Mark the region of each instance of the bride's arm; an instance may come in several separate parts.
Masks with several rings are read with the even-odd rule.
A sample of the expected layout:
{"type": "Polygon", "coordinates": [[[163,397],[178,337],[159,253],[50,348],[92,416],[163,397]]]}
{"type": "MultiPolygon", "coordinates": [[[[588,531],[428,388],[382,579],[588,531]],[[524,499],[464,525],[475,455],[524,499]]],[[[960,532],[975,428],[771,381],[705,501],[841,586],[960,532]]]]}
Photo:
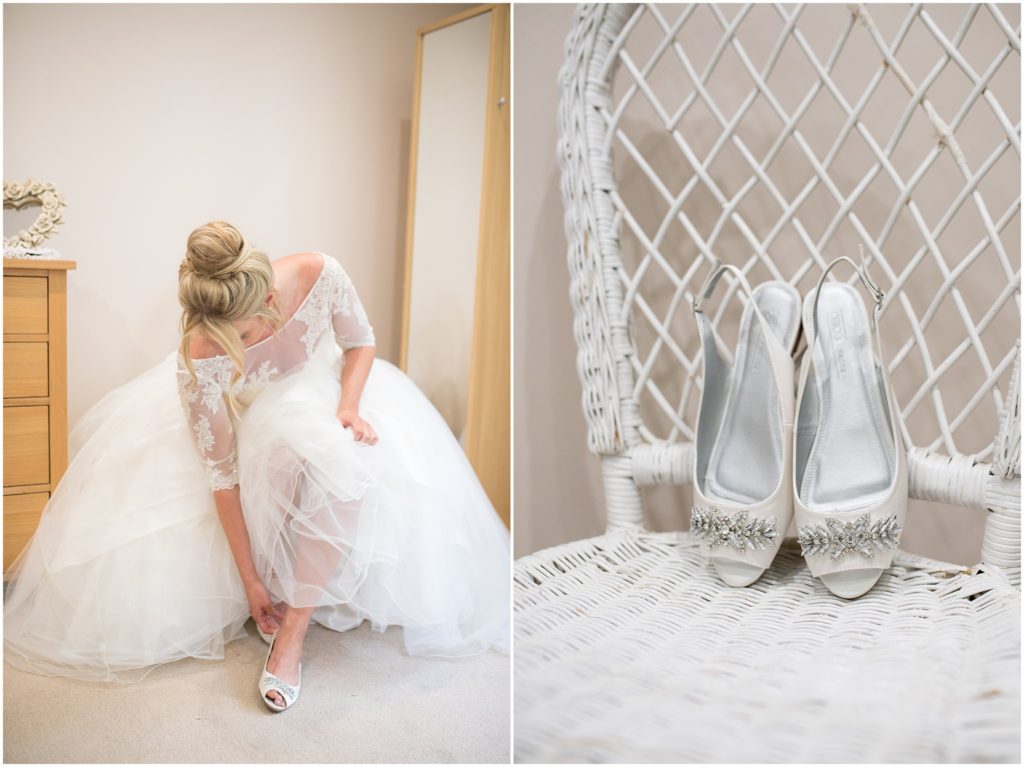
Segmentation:
{"type": "Polygon", "coordinates": [[[344,354],[344,363],[341,378],[341,395],[337,412],[337,416],[342,425],[353,429],[353,433],[357,440],[374,444],[377,440],[377,436],[370,425],[359,416],[359,404],[363,389],[375,356],[375,346],[363,346],[347,349],[344,354]]]}
{"type": "Polygon", "coordinates": [[[250,541],[241,508],[239,485],[232,488],[213,492],[218,515],[229,544],[240,577],[247,590],[252,583],[259,581],[252,556],[250,541]]]}
{"type": "Polygon", "coordinates": [[[270,595],[258,575],[252,555],[250,538],[244,521],[239,492],[238,471],[234,431],[222,394],[222,378],[225,374],[216,362],[199,364],[194,381],[179,356],[178,365],[179,393],[191,436],[210,486],[220,522],[230,547],[235,564],[245,590],[253,617],[264,631],[271,633],[278,628],[274,618],[283,619],[271,602],[270,595]]]}
{"type": "Polygon", "coordinates": [[[344,352],[344,362],[341,377],[341,395],[336,415],[344,427],[351,428],[356,440],[370,444],[377,443],[377,436],[372,426],[359,416],[360,399],[375,357],[375,340],[374,333],[363,306],[348,275],[336,260],[326,257],[324,268],[328,270],[331,283],[330,311],[336,340],[344,352]]]}
{"type": "Polygon", "coordinates": [[[213,491],[213,495],[219,519],[226,536],[238,571],[243,583],[253,618],[265,633],[274,633],[285,616],[273,605],[271,596],[257,573],[252,556],[250,540],[243,516],[240,499],[239,486],[235,484],[233,488],[213,491]]]}

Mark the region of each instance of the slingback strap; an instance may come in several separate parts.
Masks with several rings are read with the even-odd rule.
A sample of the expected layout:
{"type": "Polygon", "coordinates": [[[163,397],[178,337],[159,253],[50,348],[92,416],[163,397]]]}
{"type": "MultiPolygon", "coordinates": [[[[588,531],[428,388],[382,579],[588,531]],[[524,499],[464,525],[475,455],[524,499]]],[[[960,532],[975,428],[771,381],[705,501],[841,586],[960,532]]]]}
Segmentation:
{"type": "Polygon", "coordinates": [[[741,269],[733,264],[724,263],[717,259],[700,289],[693,299],[693,309],[705,354],[705,364],[709,348],[707,341],[714,337],[715,333],[710,321],[703,311],[703,304],[714,292],[723,274],[727,271],[733,274],[749,299],[748,304],[760,326],[767,348],[772,371],[780,392],[785,390],[787,385],[792,385],[792,380],[787,381],[780,372],[785,365],[792,365],[791,349],[784,347],[782,342],[775,334],[760,309],[753,295],[753,290],[741,269]]]}
{"type": "MultiPolygon", "coordinates": [[[[750,300],[750,304],[768,337],[772,338],[781,349],[781,345],[769,330],[769,326],[753,297],[753,291],[742,270],[733,264],[724,263],[717,258],[709,274],[701,288],[693,298],[693,311],[698,314],[703,314],[702,303],[712,295],[722,275],[727,271],[733,274],[750,300]]],[[[783,350],[788,354],[790,350],[783,350]]]]}
{"type": "MultiPolygon", "coordinates": [[[[722,275],[727,271],[731,273],[736,277],[747,296],[752,299],[752,289],[743,271],[738,267],[732,264],[724,263],[717,258],[705,281],[693,300],[693,312],[702,312],[702,303],[712,295],[722,275]]],[[[757,309],[756,302],[753,308],[757,309]]]]}
{"type": "Polygon", "coordinates": [[[823,272],[815,288],[814,299],[812,307],[812,335],[808,342],[808,346],[812,346],[818,335],[818,304],[820,296],[820,290],[830,272],[843,261],[850,264],[866,289],[871,293],[875,303],[871,316],[872,329],[877,335],[878,325],[878,315],[885,298],[885,294],[881,289],[871,278],[867,270],[867,265],[863,253],[863,246],[860,250],[861,258],[861,264],[857,263],[847,256],[839,256],[828,265],[823,272]]]}

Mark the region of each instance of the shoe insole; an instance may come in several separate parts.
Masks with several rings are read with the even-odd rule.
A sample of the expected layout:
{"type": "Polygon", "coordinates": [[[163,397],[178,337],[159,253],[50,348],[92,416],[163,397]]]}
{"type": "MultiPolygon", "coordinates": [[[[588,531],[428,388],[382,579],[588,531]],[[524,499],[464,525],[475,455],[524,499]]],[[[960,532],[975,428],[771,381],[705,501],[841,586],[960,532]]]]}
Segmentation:
{"type": "MultiPolygon", "coordinates": [[[[705,479],[705,492],[711,497],[739,504],[753,504],[770,496],[779,484],[784,464],[783,432],[779,417],[779,394],[762,326],[748,303],[741,320],[739,340],[724,411],[718,434],[711,452],[705,479]]],[[[798,292],[788,283],[774,281],[760,284],[751,294],[776,339],[785,350],[790,351],[796,335],[800,313],[800,301],[798,292]]]]}
{"type": "MultiPolygon", "coordinates": [[[[819,419],[808,454],[800,488],[801,501],[810,509],[825,507],[837,511],[865,507],[880,499],[889,489],[895,469],[895,456],[885,395],[872,350],[871,331],[863,302],[854,288],[844,283],[824,283],[818,306],[818,337],[812,349],[816,380],[808,380],[807,387],[815,387],[819,419]]],[[[805,321],[810,328],[813,308],[813,294],[806,300],[805,321]]],[[[807,436],[807,427],[813,424],[798,424],[798,434],[807,436]]],[[[814,420],[815,412],[802,413],[799,417],[814,420]]]]}

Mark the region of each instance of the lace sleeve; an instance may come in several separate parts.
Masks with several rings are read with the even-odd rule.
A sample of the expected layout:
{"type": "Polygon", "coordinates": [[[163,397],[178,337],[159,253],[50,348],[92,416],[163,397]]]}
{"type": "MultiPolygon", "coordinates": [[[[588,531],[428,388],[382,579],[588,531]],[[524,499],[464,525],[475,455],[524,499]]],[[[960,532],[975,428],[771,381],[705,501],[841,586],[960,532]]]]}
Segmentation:
{"type": "Polygon", "coordinates": [[[179,395],[190,427],[191,436],[208,478],[212,490],[230,489],[238,485],[238,476],[234,432],[227,406],[222,393],[230,376],[232,362],[226,357],[210,358],[206,360],[192,360],[198,379],[194,384],[179,354],[177,366],[179,395]]]}
{"type": "Polygon", "coordinates": [[[325,267],[329,272],[329,308],[336,339],[340,347],[344,350],[356,347],[375,345],[375,337],[364,308],[347,273],[335,259],[325,255],[325,267]]]}

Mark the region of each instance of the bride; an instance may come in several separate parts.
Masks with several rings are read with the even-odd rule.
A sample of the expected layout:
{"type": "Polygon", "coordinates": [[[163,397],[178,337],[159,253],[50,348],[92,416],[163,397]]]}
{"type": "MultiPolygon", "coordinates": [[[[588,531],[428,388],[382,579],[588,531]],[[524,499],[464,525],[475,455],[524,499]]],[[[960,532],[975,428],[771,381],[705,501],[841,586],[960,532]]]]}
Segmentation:
{"type": "Polygon", "coordinates": [[[4,611],[5,659],[16,667],[38,673],[107,681],[136,681],[157,665],[184,658],[223,659],[225,644],[244,635],[249,616],[270,646],[258,687],[267,708],[280,711],[294,703],[300,689],[302,645],[310,620],[340,632],[369,621],[375,631],[400,624],[408,653],[429,656],[465,656],[492,648],[509,652],[509,537],[445,421],[405,373],[374,355],[374,333],[351,282],[337,260],[319,252],[292,254],[272,262],[227,222],[214,221],[191,232],[179,271],[182,345],[160,363],[105,395],[77,422],[69,437],[73,459],[45,508],[34,536],[12,564],[4,611]]]}

